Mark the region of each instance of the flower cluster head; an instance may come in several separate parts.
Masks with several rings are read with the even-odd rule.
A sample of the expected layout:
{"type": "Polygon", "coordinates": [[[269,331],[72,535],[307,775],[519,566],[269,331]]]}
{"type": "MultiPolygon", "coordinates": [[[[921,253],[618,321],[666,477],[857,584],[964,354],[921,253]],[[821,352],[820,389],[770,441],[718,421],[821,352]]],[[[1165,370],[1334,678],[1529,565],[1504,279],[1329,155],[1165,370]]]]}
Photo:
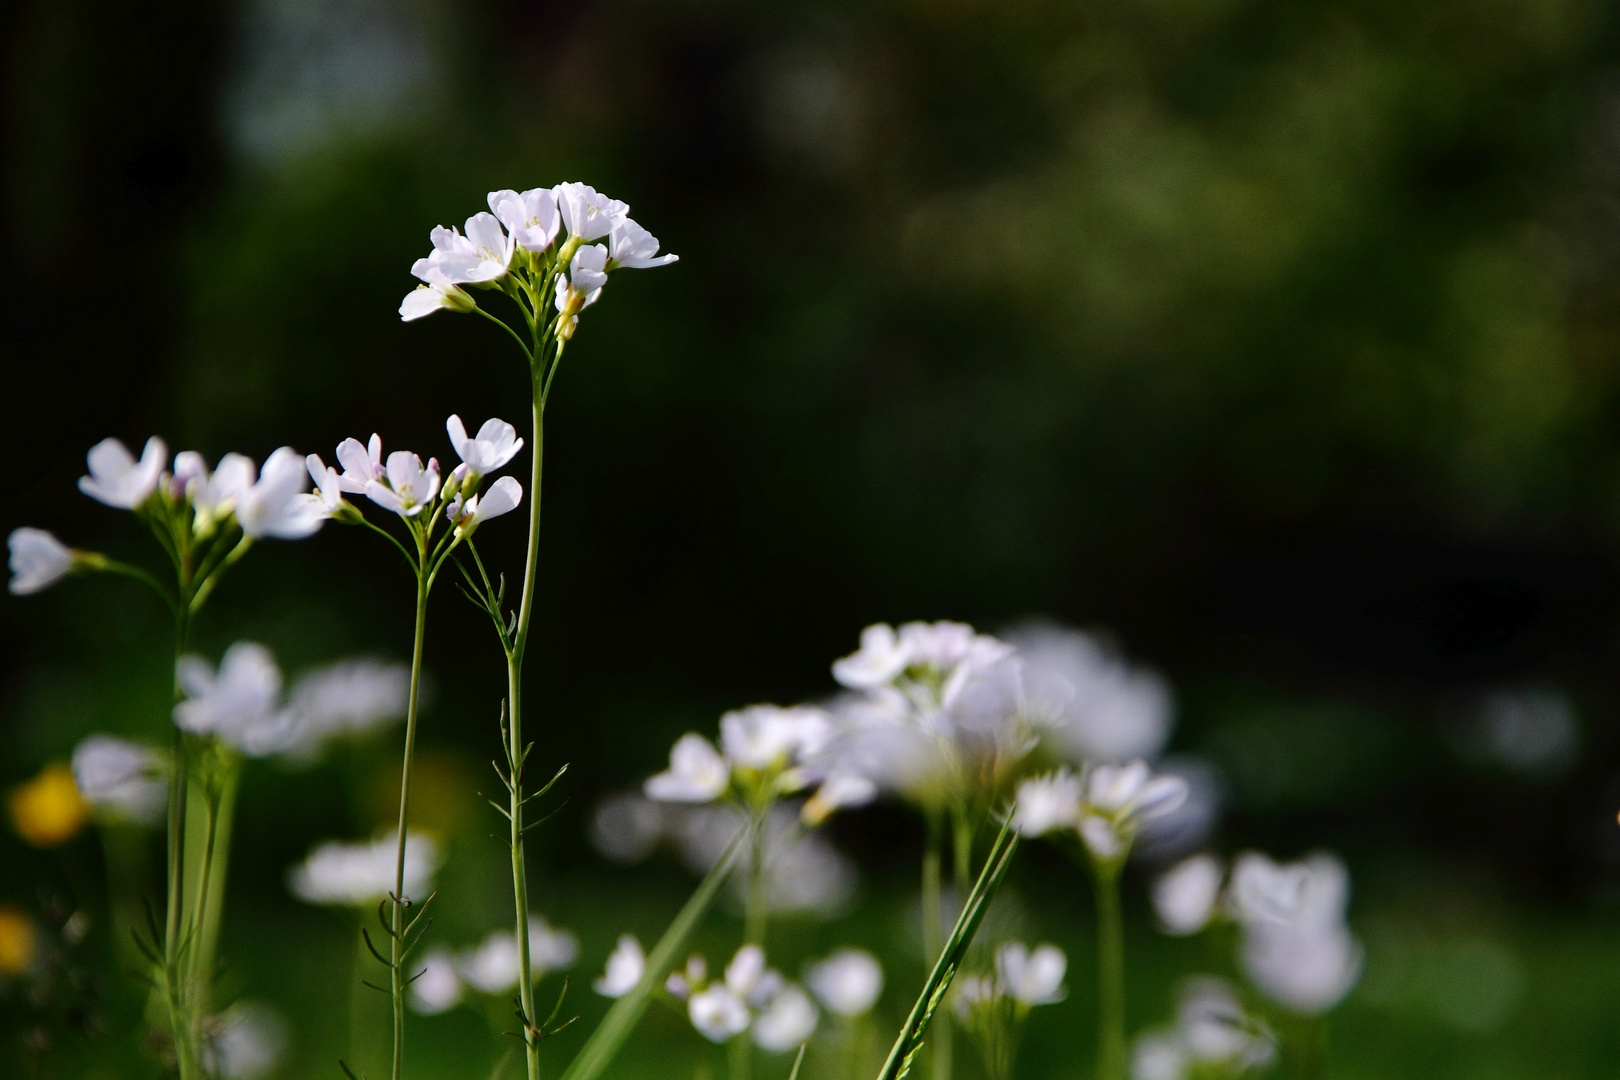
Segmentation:
{"type": "Polygon", "coordinates": [[[621,268],[648,268],[677,262],[675,254],[658,255],[659,241],[629,216],[629,206],[582,183],[572,182],[520,192],[508,189],[488,193],[489,212],[480,212],[467,219],[464,230],[436,226],[429,235],[433,250],[413,265],[411,273],[422,282],[400,305],[401,319],[411,322],[440,310],[471,312],[478,303],[462,286],[500,288],[516,295],[531,289],[525,314],[533,323],[542,320],[541,303],[549,299],[557,312],[556,337],[565,340],[573,336],[579,313],[598,299],[611,271],[621,268]],[[551,291],[549,297],[538,295],[541,288],[551,291]]]}
{"type": "Polygon", "coordinates": [[[1174,811],[1186,799],[1187,781],[1173,774],[1155,775],[1145,762],[1138,760],[1122,765],[1094,765],[1077,774],[1064,769],[1020,783],[1012,823],[1023,835],[1038,835],[1072,829],[1077,833],[1095,864],[1114,867],[1123,861],[1144,824],[1174,811]]]}
{"type": "MultiPolygon", "coordinates": [[[[305,859],[290,870],[287,877],[289,889],[302,900],[312,904],[330,906],[368,907],[386,898],[394,890],[398,847],[398,833],[392,833],[370,842],[349,843],[329,841],[316,846],[305,859]]],[[[433,877],[443,860],[437,842],[428,834],[408,832],[404,880],[405,897],[421,897],[431,890],[433,877]]]]}
{"type": "Polygon", "coordinates": [[[91,735],[79,743],[72,754],[72,770],[81,798],[99,815],[112,820],[151,826],[162,822],[167,795],[169,763],[166,755],[155,749],[108,735],[91,735]]]}
{"type": "Polygon", "coordinates": [[[765,954],[759,946],[750,944],[741,947],[727,966],[721,979],[709,980],[707,962],[699,955],[690,957],[684,969],[670,974],[665,983],[665,990],[687,1006],[688,1017],[696,1030],[711,1042],[722,1043],[750,1031],[755,1044],[768,1051],[780,1053],[795,1049],[813,1033],[820,1019],[816,1006],[803,988],[784,979],[779,972],[766,966],[765,954]]]}
{"type": "Polygon", "coordinates": [[[720,747],[695,732],[684,735],[671,748],[669,769],[650,777],[643,786],[647,795],[655,800],[685,803],[708,803],[731,795],[747,806],[762,807],[777,797],[801,791],[813,781],[820,755],[833,737],[833,720],[825,711],[812,706],[782,707],[771,705],[756,705],[726,713],[720,720],[720,747]]]}
{"type": "Polygon", "coordinates": [[[1031,950],[1021,942],[1011,941],[998,946],[994,955],[994,974],[964,976],[955,982],[952,993],[953,1007],[968,1029],[988,1046],[1004,1042],[1010,1026],[1019,1023],[1032,1007],[1060,1002],[1067,994],[1063,981],[1067,968],[1067,957],[1061,949],[1051,944],[1042,944],[1031,950]]]}
{"type": "Polygon", "coordinates": [[[1240,854],[1227,874],[1215,856],[1200,853],[1165,871],[1152,887],[1153,903],[1166,932],[1190,936],[1216,920],[1235,922],[1241,931],[1240,960],[1246,975],[1265,995],[1294,1013],[1316,1015],[1335,1007],[1359,981],[1364,954],[1346,922],[1350,878],[1342,861],[1329,853],[1317,853],[1295,863],[1280,863],[1253,851],[1240,854]]]}
{"type": "Polygon", "coordinates": [[[1276,1056],[1276,1038],[1262,1020],[1247,1013],[1229,983],[1207,975],[1188,979],[1181,988],[1175,1020],[1170,1026],[1144,1034],[1134,1045],[1131,1067],[1132,1080],[1193,1080],[1197,1078],[1234,1078],[1266,1070],[1276,1056]]]}

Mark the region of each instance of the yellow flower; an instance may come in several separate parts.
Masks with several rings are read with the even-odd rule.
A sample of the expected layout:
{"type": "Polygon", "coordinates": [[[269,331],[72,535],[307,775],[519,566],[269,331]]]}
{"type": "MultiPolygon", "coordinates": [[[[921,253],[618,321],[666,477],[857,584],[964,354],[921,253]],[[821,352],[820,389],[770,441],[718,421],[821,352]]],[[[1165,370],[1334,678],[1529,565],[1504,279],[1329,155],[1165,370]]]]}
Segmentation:
{"type": "Polygon", "coordinates": [[[16,906],[4,905],[0,907],[0,975],[18,975],[30,968],[35,952],[35,932],[31,922],[16,906]]]}
{"type": "Polygon", "coordinates": [[[33,779],[15,787],[8,797],[8,806],[16,831],[27,842],[37,847],[51,847],[69,840],[82,829],[88,819],[88,807],[79,794],[72,772],[64,763],[54,763],[47,766],[33,779]]]}

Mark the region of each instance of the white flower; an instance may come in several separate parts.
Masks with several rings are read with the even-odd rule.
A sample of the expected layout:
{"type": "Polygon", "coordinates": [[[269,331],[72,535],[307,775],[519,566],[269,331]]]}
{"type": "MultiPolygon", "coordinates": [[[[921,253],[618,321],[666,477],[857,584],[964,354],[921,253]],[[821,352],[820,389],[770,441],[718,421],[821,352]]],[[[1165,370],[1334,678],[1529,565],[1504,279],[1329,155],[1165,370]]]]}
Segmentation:
{"type": "Polygon", "coordinates": [[[1154,882],[1151,892],[1153,904],[1163,927],[1170,934],[1180,936],[1195,934],[1207,925],[1215,909],[1223,877],[1221,862],[1212,855],[1205,853],[1187,858],[1169,869],[1154,882]]]}
{"type": "MultiPolygon", "coordinates": [[[[779,804],[768,812],[764,825],[764,887],[767,910],[776,913],[794,913],[829,917],[841,911],[856,889],[857,873],[853,863],[820,835],[804,832],[792,808],[779,804]]],[[[728,804],[688,808],[676,831],[681,855],[689,870],[699,875],[712,868],[746,823],[742,813],[728,804]]],[[[746,850],[731,880],[739,905],[745,901],[752,854],[746,850]]]]}
{"type": "Polygon", "coordinates": [[[777,993],[753,1023],[752,1034],[755,1043],[765,1051],[780,1053],[795,1049],[809,1038],[818,1024],[819,1017],[815,1006],[804,990],[794,985],[786,985],[777,993]]]}
{"type": "Polygon", "coordinates": [[[890,684],[903,672],[908,663],[908,656],[900,646],[898,638],[891,626],[879,623],[866,627],[860,635],[860,647],[855,653],[834,662],[832,669],[834,677],[841,685],[858,690],[866,690],[890,684]]]}
{"type": "Polygon", "coordinates": [[[990,976],[966,975],[955,979],[952,989],[953,1005],[959,1017],[967,1020],[976,1007],[994,1002],[1000,994],[994,978],[990,976]]]}
{"type": "Polygon", "coordinates": [[[1168,740],[1173,722],[1173,700],[1169,685],[1156,671],[1131,666],[1116,652],[1086,633],[1037,622],[1016,629],[1008,636],[1022,662],[1022,685],[1031,719],[1050,734],[1058,749],[1080,762],[1120,762],[1140,757],[1157,758],[1168,740]]]}
{"type": "Polygon", "coordinates": [[[665,987],[672,996],[682,1001],[688,1000],[693,988],[701,986],[707,979],[707,962],[700,954],[692,954],[688,958],[685,970],[672,972],[666,980],[665,987]]]}
{"type": "Polygon", "coordinates": [[[311,507],[328,518],[336,516],[345,503],[342,477],[336,468],[326,465],[319,455],[311,454],[305,458],[306,467],[317,488],[316,493],[306,496],[311,503],[311,507]]]}
{"type": "Polygon", "coordinates": [[[1031,951],[1019,942],[1008,942],[997,950],[995,956],[999,992],[1026,1006],[1049,1004],[1062,1000],[1066,993],[1063,981],[1066,970],[1066,956],[1056,945],[1042,944],[1031,951]]]}
{"type": "Polygon", "coordinates": [[[144,825],[155,825],[162,821],[167,798],[167,760],[162,754],[148,747],[107,735],[92,735],[79,743],[72,754],[72,770],[81,798],[97,810],[144,825]]]}
{"type": "Polygon", "coordinates": [[[610,267],[649,268],[667,265],[678,261],[678,256],[671,254],[658,255],[659,242],[650,232],[626,216],[615,223],[609,236],[610,267]]]}
{"type": "Polygon", "coordinates": [[[1079,830],[1082,839],[1095,858],[1108,861],[1123,857],[1143,823],[1174,811],[1187,796],[1187,784],[1181,777],[1173,775],[1154,776],[1145,762],[1139,760],[1123,765],[1099,765],[1087,770],[1083,780],[1084,789],[1079,830]]]}
{"type": "Polygon", "coordinates": [[[691,1023],[704,1037],[715,1043],[723,1043],[747,1030],[751,1021],[751,1014],[746,1004],[722,983],[716,983],[692,995],[688,1002],[688,1012],[691,1023]]]}
{"type": "Polygon", "coordinates": [[[1025,836],[1037,836],[1057,829],[1075,827],[1079,821],[1082,789],[1080,778],[1065,769],[1044,776],[1025,780],[1018,786],[1012,826],[1025,836]]]}
{"type": "Polygon", "coordinates": [[[666,801],[699,803],[711,801],[721,796],[729,786],[730,770],[725,760],[708,740],[694,733],[688,733],[675,742],[670,755],[670,769],[649,778],[643,787],[650,798],[666,801]]]}
{"type": "Polygon", "coordinates": [[[429,235],[435,250],[426,258],[417,260],[410,272],[428,285],[455,285],[492,282],[504,276],[509,270],[515,250],[515,241],[502,230],[500,222],[491,214],[481,212],[467,219],[465,236],[458,230],[436,226],[429,235]]]}
{"type": "Polygon", "coordinates": [[[206,660],[194,655],[182,657],[177,666],[177,680],[187,699],[174,706],[175,725],[192,734],[215,736],[251,756],[265,756],[285,748],[290,734],[290,719],[277,708],[283,677],[271,653],[264,646],[250,642],[238,642],[227,649],[216,672],[206,660]]]}
{"type": "Polygon", "coordinates": [[[612,199],[581,183],[569,182],[559,185],[554,189],[563,223],[572,237],[587,242],[609,235],[614,225],[628,214],[629,207],[625,203],[612,199]]]}
{"type": "MultiPolygon", "coordinates": [[[[1292,905],[1279,904],[1269,912],[1273,917],[1247,917],[1243,923],[1244,934],[1241,957],[1246,973],[1259,989],[1288,1010],[1311,1016],[1333,1009],[1353,988],[1361,975],[1364,953],[1344,922],[1349,895],[1349,875],[1343,863],[1334,855],[1319,853],[1292,867],[1278,867],[1278,871],[1298,873],[1298,890],[1292,905]]],[[[1233,903],[1239,912],[1254,911],[1253,898],[1233,903]]],[[[1261,865],[1251,859],[1249,866],[1261,865]]]]}
{"type": "Polygon", "coordinates": [[[245,535],[256,538],[267,536],[282,539],[302,539],[318,531],[327,516],[318,502],[314,505],[300,497],[305,488],[306,470],[304,459],[289,447],[281,447],[272,453],[260,470],[258,480],[237,498],[235,512],[237,520],[245,535]]]}
{"type": "Polygon", "coordinates": [[[459,416],[453,414],[448,419],[446,425],[451,444],[460,459],[474,473],[485,475],[492,473],[507,464],[523,448],[524,440],[516,435],[514,427],[503,420],[492,418],[485,421],[475,437],[469,438],[459,416]]]}
{"type": "Polygon", "coordinates": [[[721,748],[731,764],[761,771],[786,769],[824,748],[832,735],[832,720],[823,710],[809,706],[785,708],[766,704],[728,712],[720,719],[721,748]]]}
{"type": "Polygon", "coordinates": [[[620,936],[614,949],[607,959],[603,975],[592,983],[597,993],[610,998],[619,998],[629,993],[640,981],[645,973],[646,956],[637,938],[628,934],[620,936]]]}
{"type": "Polygon", "coordinates": [[[746,944],[739,948],[724,972],[724,981],[728,989],[740,999],[751,1004],[761,1004],[780,986],[780,975],[766,967],[765,955],[760,945],[746,944]]]}
{"type": "Polygon", "coordinates": [[[379,435],[374,433],[369,440],[369,445],[363,445],[353,438],[347,438],[335,449],[336,457],[345,470],[339,477],[340,488],[345,492],[355,494],[365,493],[368,482],[383,480],[386,474],[382,461],[382,443],[379,435]]]}
{"type": "Polygon", "coordinates": [[[588,306],[594,302],[608,279],[607,267],[608,251],[603,245],[584,245],[576,251],[570,262],[568,277],[572,292],[585,295],[584,306],[588,306]]]}
{"type": "Polygon", "coordinates": [[[72,570],[75,560],[73,552],[48,531],[30,527],[22,527],[12,531],[8,538],[9,566],[12,575],[9,585],[10,592],[15,595],[27,595],[43,591],[65,576],[72,570]]]}
{"type": "Polygon", "coordinates": [[[419,285],[403,298],[398,311],[402,321],[416,321],[442,309],[463,314],[476,309],[476,301],[457,285],[444,282],[431,282],[419,285]]]}
{"type": "Polygon", "coordinates": [[[535,188],[521,193],[508,189],[489,193],[488,202],[490,209],[511,234],[518,245],[529,251],[542,252],[549,248],[558,235],[562,223],[556,190],[551,188],[535,188]]]}
{"type": "Polygon", "coordinates": [[[882,991],[884,980],[882,968],[876,958],[864,950],[846,948],[836,952],[807,970],[805,981],[822,1005],[835,1014],[847,1017],[858,1017],[870,1011],[882,991]]]}
{"type": "Polygon", "coordinates": [[[1247,1015],[1230,985],[1221,979],[1201,975],[1187,980],[1182,988],[1174,1026],[1142,1035],[1134,1045],[1131,1074],[1133,1080],[1182,1080],[1190,1076],[1216,1076],[1235,1077],[1267,1067],[1275,1056],[1275,1038],[1261,1020],[1247,1015]]]}
{"type": "Polygon", "coordinates": [[[1188,1062],[1180,1043],[1172,1033],[1155,1032],[1140,1037],[1133,1047],[1131,1063],[1131,1080],[1184,1080],[1187,1074],[1188,1062]]]}
{"type": "Polygon", "coordinates": [[[432,949],[422,956],[420,973],[411,981],[409,1001],[413,1010],[424,1015],[436,1015],[447,1011],[459,1003],[463,995],[463,985],[456,969],[454,958],[449,951],[441,947],[432,949]]]}
{"type": "Polygon", "coordinates": [[[241,1001],[221,1014],[204,1021],[205,1039],[202,1056],[208,1075],[227,1080],[255,1080],[270,1073],[275,1069],[286,1042],[286,1026],[279,1016],[268,1007],[241,1001]]]}
{"type": "Polygon", "coordinates": [[[437,459],[430,459],[425,469],[417,454],[406,451],[395,451],[387,456],[384,480],[371,480],[365,486],[365,494],[376,504],[403,517],[415,517],[434,499],[438,491],[440,478],[437,459]]]}
{"type": "Polygon", "coordinates": [[[624,864],[638,863],[650,855],[654,848],[669,835],[682,808],[657,801],[637,792],[611,795],[599,804],[592,818],[590,836],[593,844],[602,855],[612,861],[624,864]]]}
{"type": "MultiPolygon", "coordinates": [[[[498,994],[517,986],[521,960],[517,937],[512,931],[494,931],[477,947],[464,953],[458,963],[458,970],[466,983],[485,993],[498,994]]],[[[577,939],[569,932],[551,928],[542,917],[531,912],[529,934],[531,971],[536,977],[571,966],[578,954],[577,939]]]]}
{"type": "Polygon", "coordinates": [[[135,509],[144,503],[156,490],[168,454],[162,440],[154,436],[148,440],[138,462],[119,440],[111,438],[102,440],[89,450],[87,461],[90,475],[79,478],[80,491],[109,506],[122,509],[135,509]]]}
{"type": "Polygon", "coordinates": [[[879,789],[875,781],[857,772],[846,764],[840,763],[833,766],[810,799],[806,801],[802,809],[803,820],[809,825],[817,825],[838,808],[866,805],[875,799],[879,789]]]}
{"type": "Polygon", "coordinates": [[[194,511],[193,529],[198,536],[207,536],[223,521],[236,512],[238,503],[253,486],[256,478],[256,469],[253,460],[239,453],[226,453],[211,474],[199,455],[188,452],[176,457],[177,475],[186,475],[185,493],[190,497],[194,511]]]}
{"type": "Polygon", "coordinates": [[[286,711],[291,725],[289,752],[296,757],[309,757],[324,740],[341,735],[361,733],[404,717],[408,709],[410,668],[406,665],[363,659],[342,661],[312,670],[300,678],[290,693],[286,711]]]}
{"type": "Polygon", "coordinates": [[[208,471],[204,457],[198,451],[184,451],[175,455],[172,473],[170,480],[171,490],[177,498],[191,496],[202,483],[206,482],[208,471]]]}
{"type": "Polygon", "coordinates": [[[511,512],[521,503],[522,488],[518,481],[510,477],[503,477],[495,481],[487,491],[470,497],[464,501],[458,493],[445,508],[448,518],[460,528],[470,532],[485,521],[511,512]]]}
{"type": "MultiPolygon", "coordinates": [[[[288,880],[290,890],[306,902],[323,905],[366,907],[374,905],[394,890],[397,853],[397,833],[370,842],[348,843],[330,841],[316,846],[304,861],[290,870],[288,880]]],[[[407,832],[404,889],[406,898],[421,898],[431,890],[432,878],[441,863],[439,847],[433,838],[424,834],[407,832]]]]}
{"type": "Polygon", "coordinates": [[[1240,854],[1233,863],[1227,901],[1232,917],[1245,925],[1264,923],[1282,925],[1290,920],[1299,906],[1307,875],[1305,867],[1299,864],[1281,865],[1262,853],[1250,851],[1240,854]]]}

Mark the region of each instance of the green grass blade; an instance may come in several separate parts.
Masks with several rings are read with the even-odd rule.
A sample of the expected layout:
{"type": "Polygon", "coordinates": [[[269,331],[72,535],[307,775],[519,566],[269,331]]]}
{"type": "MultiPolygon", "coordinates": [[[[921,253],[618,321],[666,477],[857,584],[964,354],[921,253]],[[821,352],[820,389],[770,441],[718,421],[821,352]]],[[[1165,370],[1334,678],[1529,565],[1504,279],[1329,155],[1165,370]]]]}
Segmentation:
{"type": "Polygon", "coordinates": [[[649,955],[643,976],[638,985],[613,1005],[563,1075],[561,1080],[594,1080],[602,1074],[630,1035],[645,1010],[652,992],[672,969],[695,929],[711,907],[740,854],[745,848],[750,827],[742,830],[700,884],[649,955]]]}
{"type": "Polygon", "coordinates": [[[923,1037],[977,931],[1010,865],[1018,843],[1018,836],[1010,827],[1010,813],[989,854],[979,877],[964,906],[957,922],[878,1076],[878,1080],[903,1080],[923,1042],[923,1037]]]}

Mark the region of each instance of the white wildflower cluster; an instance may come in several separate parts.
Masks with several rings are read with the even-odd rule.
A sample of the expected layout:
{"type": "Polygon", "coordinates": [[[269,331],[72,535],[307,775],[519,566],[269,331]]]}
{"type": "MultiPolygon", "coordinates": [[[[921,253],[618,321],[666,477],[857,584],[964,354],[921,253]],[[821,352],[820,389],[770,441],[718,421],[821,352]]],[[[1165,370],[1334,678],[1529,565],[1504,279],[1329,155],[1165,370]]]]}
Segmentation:
{"type": "Polygon", "coordinates": [[[1012,825],[1027,836],[1072,830],[1077,834],[1094,862],[1100,866],[1116,865],[1123,861],[1144,824],[1174,811],[1186,799],[1187,781],[1173,774],[1154,775],[1147,763],[1139,760],[1122,765],[1094,765],[1077,774],[1064,769],[1020,783],[1012,825]]]}
{"type": "Polygon", "coordinates": [[[991,1022],[990,1012],[1008,1004],[1020,1013],[1036,1006],[1051,1004],[1063,1000],[1067,992],[1063,982],[1067,969],[1067,955],[1054,944],[1039,944],[1032,950],[1020,942],[1012,941],[999,945],[994,953],[995,974],[963,976],[953,986],[954,1009],[972,1029],[991,1022]]]}
{"type": "MultiPolygon", "coordinates": [[[[784,1053],[795,1049],[813,1034],[820,1016],[815,1004],[802,986],[785,980],[779,971],[767,967],[763,949],[750,943],[737,951],[720,979],[709,979],[707,963],[701,955],[691,955],[684,969],[669,974],[664,989],[676,1000],[684,1003],[692,1026],[711,1042],[722,1043],[750,1032],[754,1044],[770,1052],[784,1053]]],[[[620,983],[609,983],[607,974],[601,982],[613,989],[620,983]]],[[[629,960],[620,959],[621,968],[627,972],[629,960]]]]}
{"type": "Polygon", "coordinates": [[[1276,1039],[1264,1021],[1246,1012],[1231,984],[1208,975],[1186,979],[1181,988],[1174,1023],[1139,1037],[1132,1051],[1131,1080],[1225,1080],[1264,1071],[1276,1058],[1276,1039]]]}
{"type": "Polygon", "coordinates": [[[1233,921],[1241,930],[1240,961],[1245,974],[1263,994],[1292,1012],[1312,1016],[1332,1009],[1353,989],[1361,974],[1364,952],[1346,923],[1350,876],[1342,861],[1329,853],[1317,853],[1295,863],[1279,864],[1258,851],[1239,854],[1227,874],[1218,858],[1209,854],[1196,855],[1167,870],[1153,885],[1153,904],[1167,933],[1193,935],[1217,920],[1233,921]]]}
{"type": "MultiPolygon", "coordinates": [[[[393,833],[369,842],[352,843],[329,841],[317,845],[304,860],[290,869],[287,876],[288,888],[301,899],[315,905],[365,908],[382,901],[394,890],[398,849],[398,833],[393,833]]],[[[408,897],[420,897],[431,891],[433,878],[443,861],[439,845],[430,834],[407,832],[408,843],[404,868],[404,894],[408,897]]]]}
{"type": "Polygon", "coordinates": [[[806,706],[784,708],[772,705],[757,705],[724,714],[720,722],[720,748],[698,733],[684,734],[671,748],[669,769],[648,778],[643,788],[648,797],[665,802],[706,803],[730,796],[748,807],[762,807],[778,796],[799,792],[812,782],[814,764],[833,738],[833,720],[823,709],[806,706]]]}
{"type": "Polygon", "coordinates": [[[537,320],[542,303],[549,299],[556,312],[555,337],[566,342],[574,334],[580,312],[598,300],[611,272],[617,269],[658,267],[678,261],[674,254],[658,255],[659,241],[629,216],[629,206],[581,183],[569,182],[550,188],[490,191],[487,201],[490,209],[467,218],[464,230],[437,226],[431,232],[432,253],[416,262],[410,272],[423,283],[404,298],[399,310],[402,320],[413,321],[442,310],[472,312],[479,306],[465,287],[527,293],[531,319],[537,320]],[[553,282],[549,298],[537,295],[549,277],[553,282]]]}
{"type": "Polygon", "coordinates": [[[108,820],[152,826],[162,822],[167,796],[169,761],[166,754],[153,748],[105,734],[96,734],[82,740],[72,754],[72,772],[81,797],[99,815],[108,820]]]}
{"type": "MultiPolygon", "coordinates": [[[[414,1011],[430,1016],[447,1011],[462,1001],[468,989],[495,997],[507,996],[517,986],[523,962],[516,934],[510,931],[493,931],[477,944],[460,950],[434,948],[423,955],[410,990],[410,1004],[414,1011]]],[[[538,913],[529,913],[529,965],[533,978],[571,968],[578,956],[578,940],[571,932],[553,927],[538,913]]]]}

